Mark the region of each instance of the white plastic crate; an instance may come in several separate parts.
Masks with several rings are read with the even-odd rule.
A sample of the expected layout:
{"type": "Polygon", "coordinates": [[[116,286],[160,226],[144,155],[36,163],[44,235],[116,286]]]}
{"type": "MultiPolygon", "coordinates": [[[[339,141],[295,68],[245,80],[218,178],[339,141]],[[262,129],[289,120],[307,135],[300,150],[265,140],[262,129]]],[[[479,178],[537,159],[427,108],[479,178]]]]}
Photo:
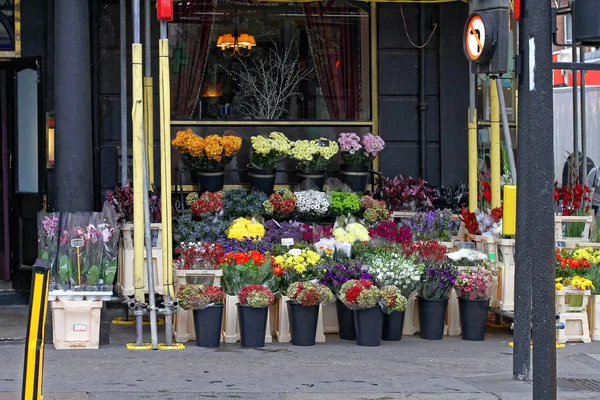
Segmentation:
{"type": "MultiPolygon", "coordinates": [[[[117,293],[123,296],[133,296],[135,291],[134,280],[134,250],[125,248],[120,246],[119,251],[117,281],[117,293]]],[[[163,295],[163,273],[162,266],[163,264],[162,249],[158,248],[153,248],[151,253],[154,277],[154,292],[163,295]]],[[[148,294],[147,263],[147,255],[145,251],[144,256],[144,293],[148,294]]]]}
{"type": "Polygon", "coordinates": [[[100,320],[102,305],[102,301],[60,301],[56,300],[51,303],[52,307],[53,329],[53,341],[56,349],[99,349],[100,320]]]}
{"type": "MultiPolygon", "coordinates": [[[[134,238],[134,225],[130,223],[127,223],[122,225],[121,232],[121,239],[125,248],[130,250],[134,250],[133,236],[134,238]]],[[[162,224],[158,223],[152,223],[150,226],[151,231],[151,235],[155,238],[152,242],[152,249],[162,249],[162,224]]]]}

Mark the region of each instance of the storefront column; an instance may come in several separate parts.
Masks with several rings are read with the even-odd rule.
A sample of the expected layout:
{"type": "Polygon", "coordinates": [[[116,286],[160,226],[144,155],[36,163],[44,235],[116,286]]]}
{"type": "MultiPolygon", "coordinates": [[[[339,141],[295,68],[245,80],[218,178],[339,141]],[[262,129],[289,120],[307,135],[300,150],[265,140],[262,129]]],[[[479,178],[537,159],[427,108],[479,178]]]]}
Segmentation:
{"type": "Polygon", "coordinates": [[[57,211],[92,211],[94,194],[93,179],[93,156],[91,110],[91,90],[89,16],[88,1],[74,0],[55,0],[55,117],[56,137],[55,150],[56,196],[55,203],[57,211]]]}

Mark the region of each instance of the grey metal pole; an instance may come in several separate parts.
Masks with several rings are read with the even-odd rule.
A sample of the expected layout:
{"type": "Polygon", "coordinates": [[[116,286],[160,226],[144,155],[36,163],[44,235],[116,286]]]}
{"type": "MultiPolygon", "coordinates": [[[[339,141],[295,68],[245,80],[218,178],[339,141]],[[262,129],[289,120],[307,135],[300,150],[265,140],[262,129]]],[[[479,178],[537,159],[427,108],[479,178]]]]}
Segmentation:
{"type": "MultiPolygon", "coordinates": [[[[578,155],[579,147],[579,137],[578,126],[579,122],[578,117],[578,101],[577,90],[578,86],[577,79],[577,70],[572,70],[572,74],[573,86],[572,94],[573,100],[572,99],[573,121],[573,156],[579,161],[578,155]]],[[[572,60],[574,63],[577,62],[577,47],[573,46],[572,49],[572,60]]],[[[575,36],[574,23],[574,19],[571,17],[572,43],[575,36]]],[[[573,173],[578,176],[578,170],[577,173],[573,173]]]]}
{"type": "Polygon", "coordinates": [[[140,0],[134,0],[132,1],[133,19],[133,42],[136,43],[141,43],[140,38],[141,34],[140,29],[140,0]]]}
{"type": "Polygon", "coordinates": [[[420,6],[420,32],[419,36],[423,47],[419,48],[419,56],[420,60],[419,65],[419,101],[417,107],[419,114],[419,126],[420,148],[420,176],[424,179],[426,179],[426,157],[427,153],[426,126],[426,115],[428,107],[426,97],[426,48],[425,43],[426,39],[425,26],[425,8],[422,3],[420,6]]]}
{"type": "Polygon", "coordinates": [[[151,77],[151,7],[150,0],[145,0],[144,8],[145,14],[144,29],[145,27],[144,42],[144,75],[147,77],[151,77]]]}
{"type": "MultiPolygon", "coordinates": [[[[556,400],[556,332],[555,309],[554,205],[553,192],[554,172],[553,147],[553,119],[551,3],[545,0],[529,0],[522,6],[521,35],[520,45],[524,72],[519,82],[519,175],[517,231],[517,272],[515,280],[518,286],[530,281],[533,304],[532,311],[533,347],[533,398],[537,400],[556,400]]],[[[515,314],[515,325],[519,324],[521,330],[529,329],[521,308],[518,321],[515,314]]],[[[515,306],[530,299],[521,297],[521,293],[516,292],[515,306]]]]}
{"type": "MultiPolygon", "coordinates": [[[[588,167],[587,163],[586,122],[586,104],[585,69],[580,72],[580,79],[581,83],[580,88],[581,130],[581,140],[583,176],[583,180],[582,184],[586,184],[587,182],[588,167]]],[[[581,47],[580,52],[580,62],[585,64],[585,53],[581,47]]]]}
{"type": "Polygon", "coordinates": [[[501,120],[503,128],[504,139],[508,154],[511,173],[512,179],[512,183],[516,185],[517,183],[517,173],[515,163],[511,137],[510,134],[510,130],[507,117],[506,107],[501,79],[497,77],[496,82],[498,95],[501,114],[501,120]]]}
{"type": "Polygon", "coordinates": [[[128,139],[127,96],[127,85],[126,46],[126,0],[120,0],[120,89],[121,111],[121,184],[123,187],[126,183],[128,178],[128,139]]]}

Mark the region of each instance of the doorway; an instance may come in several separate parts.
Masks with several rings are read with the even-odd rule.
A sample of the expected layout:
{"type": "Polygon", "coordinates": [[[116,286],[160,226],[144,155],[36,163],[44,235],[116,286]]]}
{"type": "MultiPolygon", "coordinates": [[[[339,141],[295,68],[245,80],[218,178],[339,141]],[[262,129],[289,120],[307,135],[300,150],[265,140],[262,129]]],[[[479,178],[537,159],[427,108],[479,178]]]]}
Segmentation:
{"type": "Polygon", "coordinates": [[[19,291],[29,291],[31,283],[31,268],[37,257],[37,213],[44,208],[45,191],[45,169],[46,147],[43,103],[42,68],[41,60],[37,58],[23,58],[0,63],[0,247],[0,280],[12,283],[12,289],[19,291]]]}

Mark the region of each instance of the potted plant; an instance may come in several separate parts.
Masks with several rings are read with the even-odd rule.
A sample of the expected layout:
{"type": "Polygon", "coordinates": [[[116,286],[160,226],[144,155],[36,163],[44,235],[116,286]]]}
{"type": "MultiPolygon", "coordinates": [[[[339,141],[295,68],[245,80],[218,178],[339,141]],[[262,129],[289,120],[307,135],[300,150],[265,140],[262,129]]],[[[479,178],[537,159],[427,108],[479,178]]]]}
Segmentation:
{"type": "Polygon", "coordinates": [[[328,166],[331,158],[338,152],[339,148],[337,143],[326,138],[321,138],[312,140],[299,140],[294,142],[289,155],[294,159],[298,161],[298,177],[309,182],[322,192],[328,166]]]}
{"type": "Polygon", "coordinates": [[[224,182],[224,168],[240,150],[242,142],[242,138],[229,131],[225,132],[222,136],[214,134],[209,135],[204,138],[197,135],[190,129],[178,132],[176,137],[172,143],[182,154],[185,159],[195,168],[197,169],[200,183],[201,191],[217,192],[222,190],[224,182]]]}
{"type": "Polygon", "coordinates": [[[337,294],[338,299],[336,305],[340,339],[345,340],[356,340],[356,333],[354,323],[354,313],[341,301],[339,293],[343,284],[351,280],[372,280],[372,277],[365,266],[355,260],[350,262],[333,262],[324,266],[325,274],[321,282],[329,287],[333,292],[337,294]]]}
{"type": "Polygon", "coordinates": [[[362,192],[365,190],[368,176],[368,172],[373,160],[377,157],[378,153],[384,149],[385,145],[384,141],[378,136],[368,133],[361,138],[355,133],[341,133],[338,139],[338,141],[342,157],[342,162],[340,170],[343,181],[355,192],[362,192]]]}
{"type": "Polygon", "coordinates": [[[353,310],[357,344],[361,346],[379,346],[381,341],[383,322],[383,313],[380,305],[381,295],[380,289],[375,286],[371,280],[350,280],[342,285],[339,296],[341,301],[349,308],[353,310]]]}
{"type": "Polygon", "coordinates": [[[200,347],[220,347],[221,333],[223,311],[223,305],[221,301],[223,295],[222,288],[215,286],[206,286],[202,284],[188,284],[180,286],[177,292],[177,297],[179,301],[179,306],[185,310],[193,310],[196,345],[200,347]]]}
{"type": "Polygon", "coordinates": [[[283,219],[291,217],[296,208],[297,198],[295,194],[286,188],[280,187],[275,190],[263,204],[266,215],[278,219],[283,219]]]}
{"type": "Polygon", "coordinates": [[[292,344],[300,346],[314,346],[315,342],[320,304],[333,301],[335,298],[329,288],[319,283],[313,282],[293,282],[287,290],[287,295],[290,299],[287,303],[292,344]]]}
{"type": "Polygon", "coordinates": [[[269,307],[274,302],[274,297],[272,291],[267,287],[257,284],[252,284],[242,288],[238,294],[239,302],[237,305],[238,309],[239,326],[241,343],[243,347],[264,347],[266,329],[269,307]]]}
{"type": "Polygon", "coordinates": [[[298,217],[304,220],[317,220],[326,217],[329,212],[330,204],[329,197],[326,193],[314,190],[305,190],[303,191],[295,192],[297,199],[296,205],[298,217]]]}
{"type": "Polygon", "coordinates": [[[276,176],[277,168],[282,158],[289,155],[292,144],[288,138],[282,132],[272,132],[267,136],[260,135],[251,137],[252,146],[251,157],[251,161],[248,165],[248,173],[252,184],[252,188],[264,193],[269,196],[273,191],[276,176]]]}
{"type": "Polygon", "coordinates": [[[473,267],[468,267],[459,273],[455,281],[455,288],[458,299],[462,336],[463,340],[476,341],[484,341],[485,335],[491,295],[495,289],[497,281],[497,276],[496,271],[490,269],[488,263],[483,263],[479,266],[473,267]]]}
{"type": "Polygon", "coordinates": [[[395,286],[388,285],[381,288],[381,301],[383,313],[383,323],[381,339],[387,341],[397,341],[401,340],[404,318],[404,312],[407,306],[407,299],[402,294],[399,288],[395,286]]]}

